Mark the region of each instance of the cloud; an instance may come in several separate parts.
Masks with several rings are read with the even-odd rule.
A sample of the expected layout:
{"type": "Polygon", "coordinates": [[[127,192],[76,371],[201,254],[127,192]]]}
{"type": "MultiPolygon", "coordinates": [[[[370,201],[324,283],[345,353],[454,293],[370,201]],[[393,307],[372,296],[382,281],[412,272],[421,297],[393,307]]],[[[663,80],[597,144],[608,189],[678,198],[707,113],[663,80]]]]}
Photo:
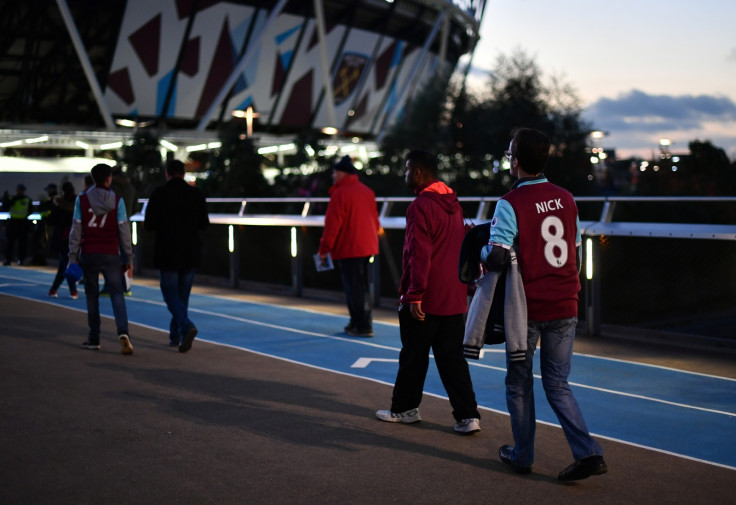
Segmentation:
{"type": "Polygon", "coordinates": [[[584,116],[593,123],[595,128],[606,130],[649,132],[664,130],[691,130],[699,128],[709,121],[727,122],[736,121],[736,105],[730,98],[721,96],[697,95],[670,96],[666,95],[651,95],[638,90],[633,90],[614,98],[602,98],[587,107],[584,112],[584,116]]]}
{"type": "Polygon", "coordinates": [[[684,95],[680,96],[660,95],[651,95],[634,89],[615,98],[601,98],[583,110],[583,116],[592,123],[593,128],[609,132],[605,142],[608,146],[628,155],[635,153],[641,156],[645,156],[657,148],[659,138],[672,138],[678,150],[686,150],[689,142],[696,139],[709,140],[716,146],[724,148],[732,159],[736,157],[736,105],[729,97],[702,95],[684,95]]]}

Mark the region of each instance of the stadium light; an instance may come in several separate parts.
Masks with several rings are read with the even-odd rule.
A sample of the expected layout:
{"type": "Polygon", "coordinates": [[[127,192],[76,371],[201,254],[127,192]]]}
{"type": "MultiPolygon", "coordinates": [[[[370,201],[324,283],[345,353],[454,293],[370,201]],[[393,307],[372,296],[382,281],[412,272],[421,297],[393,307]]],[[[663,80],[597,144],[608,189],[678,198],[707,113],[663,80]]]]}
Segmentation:
{"type": "Polygon", "coordinates": [[[38,137],[24,140],[25,144],[32,144],[36,143],[47,142],[49,139],[48,135],[38,137]]]}
{"type": "Polygon", "coordinates": [[[159,141],[160,145],[171,151],[175,152],[178,150],[178,146],[177,146],[170,142],[164,139],[160,139],[159,141]]]}

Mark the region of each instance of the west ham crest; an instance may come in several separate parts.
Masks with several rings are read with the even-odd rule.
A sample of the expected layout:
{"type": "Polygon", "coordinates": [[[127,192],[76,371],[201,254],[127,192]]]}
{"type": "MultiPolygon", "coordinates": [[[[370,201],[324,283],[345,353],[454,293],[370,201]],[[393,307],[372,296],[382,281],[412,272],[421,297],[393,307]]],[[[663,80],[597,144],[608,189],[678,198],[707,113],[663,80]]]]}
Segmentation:
{"type": "Polygon", "coordinates": [[[353,53],[345,52],[342,56],[338,69],[333,80],[334,101],[336,106],[344,102],[352,93],[355,89],[359,81],[366,64],[368,57],[357,53],[353,53]]]}

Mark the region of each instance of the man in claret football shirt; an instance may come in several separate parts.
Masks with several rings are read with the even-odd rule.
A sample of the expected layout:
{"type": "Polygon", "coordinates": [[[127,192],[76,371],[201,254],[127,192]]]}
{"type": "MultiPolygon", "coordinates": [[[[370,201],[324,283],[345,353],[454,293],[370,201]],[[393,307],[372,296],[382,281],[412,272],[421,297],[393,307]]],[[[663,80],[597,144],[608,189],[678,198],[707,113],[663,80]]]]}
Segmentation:
{"type": "Polygon", "coordinates": [[[581,412],[568,383],[577,319],[578,293],[580,289],[578,251],[581,241],[577,209],[573,197],[568,191],[549,182],[542,173],[549,157],[550,142],[545,133],[524,127],[515,131],[506,155],[511,163],[511,175],[518,178],[511,190],[498,203],[492,220],[489,244],[483,248],[481,256],[488,269],[498,270],[507,264],[511,246],[516,250],[527,302],[528,320],[527,349],[519,353],[507,353],[506,397],[515,445],[505,445],[499,448],[499,458],[518,473],[530,473],[534,458],[535,423],[532,360],[537,344],[541,339],[540,357],[542,381],[548,401],[558,418],[576,462],[558,474],[558,480],[572,481],[606,473],[607,468],[600,445],[590,436],[581,412]]]}
{"type": "Polygon", "coordinates": [[[126,258],[125,270],[127,274],[132,274],[134,260],[131,243],[130,228],[123,200],[110,189],[112,178],[111,168],[103,163],[93,166],[91,173],[95,184],[76,199],[69,241],[69,264],[81,262],[84,275],[85,294],[87,302],[89,332],[88,338],[81,346],[86,349],[100,350],[100,340],[101,322],[99,308],[99,273],[103,275],[108,288],[122,354],[129,355],[133,353],[133,347],[130,341],[126,306],[123,291],[119,247],[124,251],[126,258]]]}

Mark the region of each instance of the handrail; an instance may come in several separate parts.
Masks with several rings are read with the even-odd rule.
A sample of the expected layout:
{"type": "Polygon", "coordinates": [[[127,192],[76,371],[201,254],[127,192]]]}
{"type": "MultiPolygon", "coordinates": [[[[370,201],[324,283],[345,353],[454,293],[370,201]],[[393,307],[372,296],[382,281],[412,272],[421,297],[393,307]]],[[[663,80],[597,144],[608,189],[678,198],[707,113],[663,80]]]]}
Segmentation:
{"type": "MultiPolygon", "coordinates": [[[[619,236],[727,240],[736,240],[736,225],[681,223],[641,222],[613,221],[613,213],[616,203],[650,203],[669,202],[685,204],[701,202],[712,203],[736,203],[736,197],[645,197],[617,196],[595,197],[595,196],[576,197],[576,202],[601,203],[603,207],[598,220],[581,221],[581,234],[588,236],[619,236]]],[[[230,213],[210,213],[210,221],[215,224],[258,226],[299,226],[318,227],[324,224],[324,214],[313,214],[313,203],[329,203],[329,197],[286,197],[282,198],[260,197],[249,197],[231,198],[207,198],[209,205],[232,204],[239,204],[239,211],[230,213]],[[285,214],[247,213],[249,204],[284,204],[287,203],[303,203],[301,214],[285,214]]],[[[410,203],[414,197],[375,197],[380,206],[379,219],[384,229],[405,229],[405,216],[391,216],[391,209],[395,203],[410,203]]],[[[499,200],[498,196],[458,197],[461,203],[478,203],[478,210],[471,219],[477,224],[490,219],[489,212],[490,204],[499,200]]],[[[137,201],[143,205],[142,209],[131,217],[131,222],[143,222],[148,199],[144,198],[137,201]]],[[[35,212],[29,216],[30,220],[41,220],[40,214],[35,212]]],[[[0,220],[9,219],[9,212],[0,212],[0,220]]]]}
{"type": "MultiPolygon", "coordinates": [[[[636,222],[613,221],[613,213],[616,203],[650,203],[669,202],[685,204],[698,202],[717,203],[736,203],[736,197],[680,197],[585,196],[576,198],[576,202],[599,203],[603,204],[599,220],[581,221],[581,234],[587,236],[622,236],[697,239],[736,240],[736,225],[684,223],[636,222]]],[[[329,197],[289,197],[279,198],[257,197],[243,197],[241,198],[207,198],[208,204],[239,204],[239,211],[235,213],[210,213],[210,221],[215,224],[255,226],[299,226],[318,227],[324,224],[324,214],[313,214],[313,203],[329,203],[329,197]],[[257,203],[267,204],[303,203],[301,214],[287,214],[247,213],[248,205],[257,203]]],[[[393,203],[410,203],[415,197],[406,197],[375,197],[379,207],[379,219],[384,229],[405,229],[405,216],[390,216],[393,203]]],[[[477,224],[490,219],[489,210],[490,204],[499,200],[500,196],[473,196],[457,198],[463,203],[478,203],[477,213],[471,218],[477,224]]],[[[135,222],[142,222],[148,199],[138,199],[143,205],[142,210],[130,219],[135,222]]]]}

